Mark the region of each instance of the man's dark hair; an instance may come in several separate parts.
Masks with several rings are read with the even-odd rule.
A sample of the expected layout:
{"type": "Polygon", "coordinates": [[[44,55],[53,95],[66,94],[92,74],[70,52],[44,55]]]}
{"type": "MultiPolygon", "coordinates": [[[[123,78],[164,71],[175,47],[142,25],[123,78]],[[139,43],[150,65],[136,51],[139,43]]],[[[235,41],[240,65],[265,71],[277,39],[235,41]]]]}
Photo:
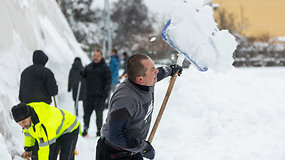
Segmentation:
{"type": "Polygon", "coordinates": [[[94,51],[101,53],[100,54],[102,55],[102,51],[98,49],[94,51]]]}
{"type": "Polygon", "coordinates": [[[140,76],[144,76],[146,75],[145,73],[147,69],[144,66],[141,62],[142,60],[146,60],[150,59],[147,55],[143,54],[135,54],[137,55],[133,55],[128,59],[127,64],[127,73],[128,79],[134,82],[136,81],[136,77],[140,76]]]}
{"type": "Polygon", "coordinates": [[[114,48],[110,50],[115,53],[116,55],[118,51],[117,50],[117,49],[114,48]]]}
{"type": "Polygon", "coordinates": [[[128,55],[127,52],[123,52],[123,54],[121,55],[127,56],[128,55]]]}

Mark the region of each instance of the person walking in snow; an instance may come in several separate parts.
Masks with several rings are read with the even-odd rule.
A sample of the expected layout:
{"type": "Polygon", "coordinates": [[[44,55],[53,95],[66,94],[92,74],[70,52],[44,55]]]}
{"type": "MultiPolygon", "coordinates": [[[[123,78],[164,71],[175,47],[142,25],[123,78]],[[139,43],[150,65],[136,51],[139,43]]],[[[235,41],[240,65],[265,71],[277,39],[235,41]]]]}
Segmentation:
{"type": "Polygon", "coordinates": [[[39,160],[47,159],[52,160],[56,160],[60,149],[60,160],[74,160],[74,152],[76,145],[78,137],[79,129],[79,123],[74,115],[69,112],[65,110],[50,106],[50,105],[44,102],[33,102],[28,104],[20,103],[12,108],[11,111],[14,119],[23,129],[24,136],[25,152],[23,152],[22,157],[27,159],[31,157],[32,153],[32,149],[36,140],[39,146],[38,155],[39,160]]]}
{"type": "MultiPolygon", "coordinates": [[[[78,115],[78,108],[76,108],[76,101],[78,89],[80,90],[79,97],[78,96],[78,101],[84,101],[83,102],[83,108],[87,107],[86,106],[85,102],[86,90],[85,92],[86,86],[85,79],[82,79],[80,73],[84,68],[82,65],[81,59],[78,57],[77,56],[74,60],[74,63],[72,64],[72,68],[70,69],[68,81],[68,91],[69,93],[72,89],[72,98],[73,96],[75,111],[77,117],[78,115]],[[80,87],[81,88],[77,88],[79,87],[79,82],[81,82],[80,87]]],[[[77,106],[78,104],[78,102],[77,101],[77,106]]]]}
{"type": "Polygon", "coordinates": [[[118,86],[111,99],[106,121],[103,126],[101,132],[101,136],[97,143],[96,152],[96,160],[109,160],[113,159],[124,160],[143,160],[143,156],[149,159],[153,159],[155,155],[154,149],[150,143],[146,141],[146,138],[150,127],[152,114],[154,105],[154,87],[155,83],[169,76],[173,76],[177,71],[182,72],[182,67],[175,65],[155,68],[154,63],[151,58],[144,54],[138,54],[130,57],[127,63],[127,78],[118,86]]]}
{"type": "Polygon", "coordinates": [[[111,55],[109,66],[112,73],[112,84],[111,88],[114,92],[114,90],[119,82],[119,74],[120,64],[121,60],[117,50],[113,48],[110,53],[111,55]]]}
{"type": "Polygon", "coordinates": [[[120,64],[121,60],[117,50],[113,48],[110,53],[111,56],[109,64],[109,67],[111,71],[112,75],[112,79],[111,88],[109,93],[107,102],[106,106],[108,106],[108,104],[113,93],[119,83],[119,74],[120,64]]]}
{"type": "Polygon", "coordinates": [[[84,110],[84,129],[83,133],[82,133],[84,137],[88,134],[88,131],[90,120],[91,115],[94,109],[96,114],[97,136],[100,136],[100,131],[102,126],[103,120],[103,113],[105,101],[108,95],[110,88],[112,80],[111,72],[105,61],[102,56],[102,52],[99,50],[95,50],[93,56],[93,61],[88,65],[87,65],[81,73],[82,77],[86,79],[86,96],[87,94],[86,102],[86,106],[84,110]]]}
{"type": "Polygon", "coordinates": [[[32,65],[28,67],[22,72],[20,81],[19,98],[20,102],[27,103],[25,104],[32,102],[45,102],[49,104],[52,102],[51,97],[57,95],[58,91],[58,87],[53,73],[50,69],[45,67],[46,62],[47,63],[48,59],[47,55],[41,50],[35,50],[33,54],[33,65],[32,65]]]}

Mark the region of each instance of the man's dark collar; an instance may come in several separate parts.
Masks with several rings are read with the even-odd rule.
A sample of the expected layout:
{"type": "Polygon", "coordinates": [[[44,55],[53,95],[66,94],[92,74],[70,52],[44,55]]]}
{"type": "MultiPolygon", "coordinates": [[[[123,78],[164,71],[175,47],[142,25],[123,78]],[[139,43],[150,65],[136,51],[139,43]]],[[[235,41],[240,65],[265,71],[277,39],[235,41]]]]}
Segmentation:
{"type": "Polygon", "coordinates": [[[100,65],[104,63],[104,59],[102,58],[100,62],[96,63],[92,60],[92,65],[95,66],[100,65]]]}
{"type": "Polygon", "coordinates": [[[130,80],[128,80],[140,89],[140,90],[145,91],[149,91],[149,88],[151,87],[147,86],[138,84],[130,80]]]}

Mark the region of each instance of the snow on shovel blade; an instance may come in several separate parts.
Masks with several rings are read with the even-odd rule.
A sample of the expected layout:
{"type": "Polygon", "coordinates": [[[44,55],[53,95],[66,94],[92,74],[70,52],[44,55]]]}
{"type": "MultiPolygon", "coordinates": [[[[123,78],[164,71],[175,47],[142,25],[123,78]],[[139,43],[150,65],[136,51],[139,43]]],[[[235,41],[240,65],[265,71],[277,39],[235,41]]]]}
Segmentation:
{"type": "Polygon", "coordinates": [[[198,64],[192,59],[191,58],[188,54],[181,49],[176,43],[171,40],[168,34],[168,27],[169,27],[171,23],[171,19],[170,19],[165,26],[162,32],[162,37],[169,45],[175,49],[176,49],[179,54],[183,54],[188,61],[192,64],[200,71],[207,71],[208,69],[208,68],[198,64]]]}

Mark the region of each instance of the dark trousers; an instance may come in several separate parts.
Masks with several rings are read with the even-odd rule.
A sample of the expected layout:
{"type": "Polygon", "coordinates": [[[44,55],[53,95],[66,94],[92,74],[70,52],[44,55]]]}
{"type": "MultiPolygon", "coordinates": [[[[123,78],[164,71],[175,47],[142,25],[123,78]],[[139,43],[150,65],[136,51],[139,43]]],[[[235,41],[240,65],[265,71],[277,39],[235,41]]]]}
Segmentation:
{"type": "Polygon", "coordinates": [[[39,149],[37,141],[35,139],[35,146],[34,146],[32,151],[32,155],[31,159],[34,160],[38,160],[38,149],[39,149]]]}
{"type": "Polygon", "coordinates": [[[50,145],[50,149],[49,160],[57,160],[57,157],[60,149],[60,160],[74,160],[74,152],[76,147],[77,139],[78,139],[79,127],[78,128],[70,133],[65,134],[61,136],[57,139],[56,138],[56,143],[50,145]]]}
{"type": "Polygon", "coordinates": [[[143,159],[140,153],[139,153],[132,155],[131,152],[125,151],[124,150],[113,147],[109,144],[106,141],[106,139],[101,137],[97,142],[96,153],[96,160],[143,160],[143,159]]]}
{"type": "Polygon", "coordinates": [[[84,128],[89,128],[90,118],[92,114],[93,110],[95,110],[96,116],[96,120],[97,132],[100,132],[102,126],[103,120],[103,114],[104,108],[105,98],[100,97],[96,97],[92,95],[88,95],[86,101],[86,107],[84,109],[84,117],[83,115],[84,121],[84,128]]]}
{"type": "MultiPolygon", "coordinates": [[[[77,104],[77,108],[76,105],[76,101],[74,101],[74,105],[75,115],[78,116],[78,109],[79,105],[77,104]]],[[[86,100],[82,100],[83,105],[83,112],[85,110],[86,106],[86,100]]],[[[81,101],[80,99],[77,103],[80,103],[78,102],[81,101]]]]}

